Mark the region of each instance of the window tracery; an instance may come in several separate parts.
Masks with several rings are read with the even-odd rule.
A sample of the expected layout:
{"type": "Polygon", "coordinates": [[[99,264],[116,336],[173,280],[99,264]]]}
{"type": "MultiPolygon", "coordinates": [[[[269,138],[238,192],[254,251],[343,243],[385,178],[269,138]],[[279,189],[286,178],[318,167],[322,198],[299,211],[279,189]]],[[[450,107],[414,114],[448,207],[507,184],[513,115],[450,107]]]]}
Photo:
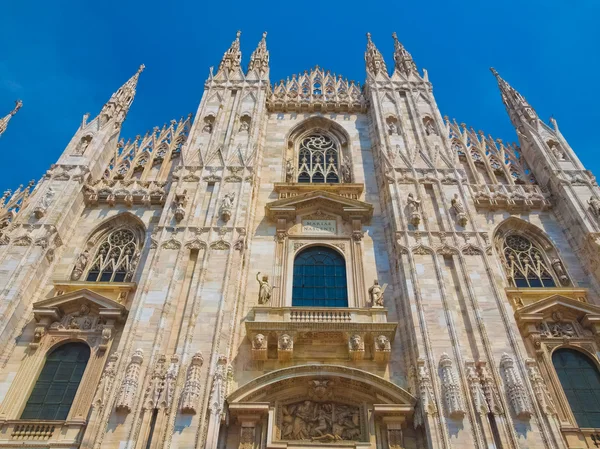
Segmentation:
{"type": "Polygon", "coordinates": [[[335,142],[328,135],[315,133],[303,138],[300,144],[298,154],[298,182],[303,183],[340,183],[339,168],[339,150],[335,142]]]}
{"type": "MultiPolygon", "coordinates": [[[[96,251],[91,261],[86,277],[86,281],[91,282],[126,282],[131,280],[140,256],[140,250],[136,236],[132,230],[125,227],[121,227],[113,230],[106,235],[98,246],[96,251]]],[[[76,265],[76,270],[83,270],[76,265]]]]}
{"type": "Polygon", "coordinates": [[[517,287],[556,287],[556,283],[551,273],[552,272],[545,260],[543,252],[530,240],[524,236],[519,234],[511,234],[505,237],[502,248],[507,275],[513,284],[517,287]]]}

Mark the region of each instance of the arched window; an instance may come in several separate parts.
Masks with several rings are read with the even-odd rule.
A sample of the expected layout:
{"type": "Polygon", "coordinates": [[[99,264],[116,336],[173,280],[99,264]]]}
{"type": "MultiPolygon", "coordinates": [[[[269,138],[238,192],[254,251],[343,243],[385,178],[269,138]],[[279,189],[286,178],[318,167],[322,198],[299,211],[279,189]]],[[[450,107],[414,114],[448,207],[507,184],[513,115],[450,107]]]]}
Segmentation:
{"type": "Polygon", "coordinates": [[[297,255],[294,261],[292,306],[317,307],[348,307],[346,271],[344,258],[336,251],[330,248],[317,246],[308,248],[297,255]]]}
{"type": "Polygon", "coordinates": [[[571,409],[580,428],[600,428],[600,374],[593,361],[583,354],[578,351],[567,349],[558,349],[553,354],[552,358],[553,364],[571,409]]]}
{"type": "Polygon", "coordinates": [[[537,287],[555,287],[556,284],[542,252],[534,243],[522,235],[515,234],[511,234],[505,237],[502,248],[508,277],[515,286],[520,288],[537,287]]]}
{"type": "Polygon", "coordinates": [[[68,343],[57,348],[49,355],[30,396],[20,419],[62,420],[66,419],[77,391],[90,356],[90,349],[85,343],[68,343]]]}
{"type": "Polygon", "coordinates": [[[298,183],[340,183],[338,168],[339,166],[339,151],[335,143],[329,136],[322,134],[312,134],[302,139],[300,144],[298,156],[298,183]]]}
{"type": "Polygon", "coordinates": [[[122,282],[130,280],[132,276],[139,259],[139,252],[136,237],[133,231],[127,228],[120,228],[109,232],[98,246],[89,268],[86,280],[89,282],[122,282]]]}

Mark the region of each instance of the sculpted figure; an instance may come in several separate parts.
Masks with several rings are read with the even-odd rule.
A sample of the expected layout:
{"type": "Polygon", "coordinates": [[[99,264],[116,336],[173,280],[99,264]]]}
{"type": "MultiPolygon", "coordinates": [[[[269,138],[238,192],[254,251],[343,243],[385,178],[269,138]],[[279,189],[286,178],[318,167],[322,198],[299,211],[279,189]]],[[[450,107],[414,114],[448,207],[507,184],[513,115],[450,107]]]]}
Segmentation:
{"type": "Polygon", "coordinates": [[[291,337],[287,334],[284,334],[280,336],[279,341],[279,349],[284,350],[286,350],[291,349],[292,341],[291,337]]]}
{"type": "Polygon", "coordinates": [[[351,176],[350,165],[349,160],[345,159],[341,167],[342,181],[345,183],[350,183],[351,181],[351,176]]]}
{"type": "Polygon", "coordinates": [[[350,342],[349,342],[351,350],[356,351],[362,350],[361,349],[362,343],[362,339],[360,335],[356,334],[355,334],[350,337],[350,342]]]}
{"type": "Polygon", "coordinates": [[[372,306],[383,307],[384,303],[383,296],[387,283],[383,287],[379,285],[379,281],[375,278],[373,286],[369,287],[369,294],[372,306]]]}
{"type": "Polygon", "coordinates": [[[427,120],[426,123],[426,134],[429,135],[435,135],[437,134],[432,120],[427,120]]]}
{"type": "Polygon", "coordinates": [[[233,192],[226,194],[223,199],[221,205],[222,209],[231,209],[233,206],[233,202],[235,198],[235,194],[236,193],[233,192]]]}
{"type": "Polygon", "coordinates": [[[600,217],[600,200],[592,195],[588,201],[593,213],[598,217],[600,217]]]}
{"type": "Polygon", "coordinates": [[[253,339],[252,342],[253,349],[265,349],[266,347],[266,340],[264,335],[262,334],[256,334],[253,339]]]}
{"type": "Polygon", "coordinates": [[[461,200],[460,199],[458,194],[454,194],[454,196],[451,201],[451,203],[455,210],[457,214],[465,213],[465,209],[463,204],[461,200]]]}
{"type": "Polygon", "coordinates": [[[241,132],[244,131],[248,132],[250,127],[248,122],[246,121],[242,121],[240,125],[239,131],[241,132]]]}
{"type": "Polygon", "coordinates": [[[390,344],[389,340],[386,336],[382,335],[379,335],[376,340],[376,345],[377,349],[381,351],[390,350],[390,344]]]}
{"type": "Polygon", "coordinates": [[[414,193],[409,193],[407,199],[408,206],[411,213],[419,212],[420,208],[421,201],[416,199],[415,198],[413,194],[414,193]]]}
{"type": "Polygon", "coordinates": [[[293,163],[291,159],[286,160],[286,182],[293,182],[294,178],[294,167],[293,163]]]}
{"type": "Polygon", "coordinates": [[[390,135],[394,134],[398,134],[398,128],[396,124],[393,121],[388,124],[388,130],[390,135]]]}
{"type": "Polygon", "coordinates": [[[258,301],[260,305],[268,304],[271,298],[272,291],[272,287],[269,283],[268,279],[268,275],[264,274],[261,281],[260,272],[257,272],[256,278],[259,283],[259,299],[258,301]]]}
{"type": "Polygon", "coordinates": [[[89,252],[86,248],[79,256],[75,264],[71,277],[72,280],[78,280],[81,276],[87,265],[89,258],[89,252]]]}

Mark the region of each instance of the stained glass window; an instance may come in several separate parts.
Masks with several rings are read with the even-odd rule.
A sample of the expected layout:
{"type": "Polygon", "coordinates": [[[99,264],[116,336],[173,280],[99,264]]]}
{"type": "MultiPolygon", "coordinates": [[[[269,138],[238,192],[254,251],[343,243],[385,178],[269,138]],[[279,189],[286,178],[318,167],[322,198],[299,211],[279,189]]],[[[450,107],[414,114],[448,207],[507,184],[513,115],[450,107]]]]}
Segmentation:
{"type": "Polygon", "coordinates": [[[66,419],[77,391],[90,356],[90,349],[85,343],[68,343],[57,348],[49,355],[33,389],[20,419],[62,420],[66,419]]]}
{"type": "Polygon", "coordinates": [[[600,374],[593,361],[583,354],[578,351],[567,349],[558,349],[553,353],[552,360],[559,379],[572,411],[580,428],[600,428],[600,374]]]}
{"type": "Polygon", "coordinates": [[[317,307],[348,307],[346,268],[344,258],[336,251],[330,248],[317,246],[308,248],[297,255],[294,264],[292,302],[292,306],[317,307]]]}
{"type": "Polygon", "coordinates": [[[139,254],[137,248],[137,243],[133,232],[128,229],[120,228],[109,233],[99,245],[87,275],[87,281],[96,282],[123,282],[129,280],[133,273],[139,254]]]}
{"type": "Polygon", "coordinates": [[[546,263],[542,252],[529,240],[521,235],[512,234],[506,237],[504,241],[503,249],[508,277],[516,287],[522,288],[535,287],[555,287],[556,285],[550,270],[546,263]]]}
{"type": "Polygon", "coordinates": [[[333,140],[326,135],[314,134],[303,139],[300,145],[298,160],[298,183],[340,183],[338,168],[339,162],[339,153],[333,140]]]}

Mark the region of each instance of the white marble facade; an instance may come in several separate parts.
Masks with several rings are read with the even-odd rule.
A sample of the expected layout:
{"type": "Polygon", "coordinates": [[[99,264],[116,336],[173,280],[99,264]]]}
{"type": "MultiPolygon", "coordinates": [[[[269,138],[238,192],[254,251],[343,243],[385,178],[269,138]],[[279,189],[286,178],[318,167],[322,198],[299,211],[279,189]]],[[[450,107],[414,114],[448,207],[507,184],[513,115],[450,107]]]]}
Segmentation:
{"type": "Polygon", "coordinates": [[[421,72],[394,33],[395,49],[389,68],[368,34],[365,84],[356,84],[317,67],[281,82],[271,82],[265,32],[243,72],[238,34],[215,73],[211,69],[197,113],[126,142],[119,136],[144,66],[115,93],[94,120],[85,115],[70,144],[38,183],[5,195],[0,202],[0,447],[152,449],[165,448],[299,448],[320,445],[360,448],[587,448],[600,441],[600,433],[578,424],[552,365],[552,352],[565,347],[578,350],[598,365],[600,246],[600,196],[594,176],[584,168],[555,123],[543,123],[525,99],[493,71],[521,144],[507,145],[440,116],[426,71],[421,72]],[[67,342],[83,342],[92,353],[65,420],[22,420],[23,411],[48,355],[67,342]],[[345,265],[347,307],[300,307],[292,305],[295,258],[316,246],[330,248],[345,265]],[[519,263],[529,257],[529,269],[546,284],[531,288],[515,285],[519,263]],[[306,146],[335,148],[336,159],[325,151],[318,162],[302,160],[306,146]]]}

